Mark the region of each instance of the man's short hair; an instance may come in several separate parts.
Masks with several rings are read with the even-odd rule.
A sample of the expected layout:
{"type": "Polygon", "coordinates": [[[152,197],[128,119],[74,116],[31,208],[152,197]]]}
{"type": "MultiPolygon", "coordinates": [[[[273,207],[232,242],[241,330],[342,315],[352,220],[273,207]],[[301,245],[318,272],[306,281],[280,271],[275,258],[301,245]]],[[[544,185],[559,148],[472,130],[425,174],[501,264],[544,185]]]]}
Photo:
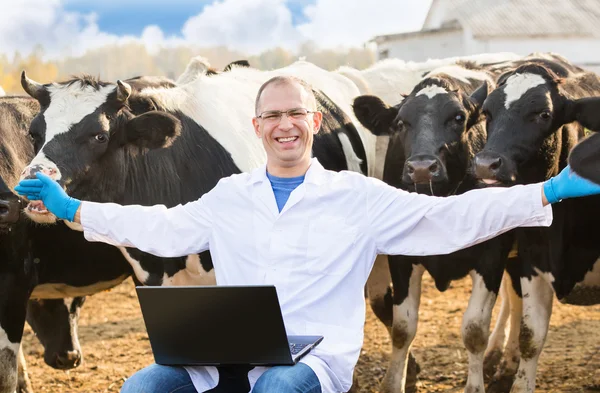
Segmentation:
{"type": "Polygon", "coordinates": [[[296,83],[302,86],[305,91],[308,95],[309,102],[313,104],[313,108],[308,108],[306,109],[316,110],[316,99],[313,90],[312,86],[308,83],[300,78],[293,76],[275,76],[264,83],[259,89],[256,97],[255,104],[255,113],[258,117],[259,103],[260,99],[263,92],[266,87],[273,84],[279,85],[286,84],[291,84],[296,83]]]}

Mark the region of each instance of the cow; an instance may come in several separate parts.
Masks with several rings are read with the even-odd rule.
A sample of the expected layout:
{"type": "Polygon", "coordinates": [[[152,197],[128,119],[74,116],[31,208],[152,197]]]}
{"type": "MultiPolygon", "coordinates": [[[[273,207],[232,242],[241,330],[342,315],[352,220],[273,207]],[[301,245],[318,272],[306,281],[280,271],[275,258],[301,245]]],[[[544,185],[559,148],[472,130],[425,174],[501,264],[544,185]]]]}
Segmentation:
{"type": "MultiPolygon", "coordinates": [[[[22,75],[22,85],[26,92],[40,102],[42,110],[31,123],[30,134],[40,145],[37,155],[23,173],[21,177],[30,177],[40,170],[51,175],[74,197],[85,200],[134,204],[173,206],[195,200],[214,187],[221,178],[237,173],[246,172],[264,163],[266,158],[263,147],[252,131],[250,120],[254,115],[254,100],[260,86],[273,75],[296,75],[313,84],[318,106],[324,113],[322,129],[315,137],[313,154],[327,168],[333,170],[351,170],[369,174],[369,161],[374,157],[374,146],[368,143],[375,138],[367,133],[353,117],[350,104],[359,91],[347,78],[327,72],[307,62],[299,62],[283,69],[267,72],[245,67],[235,67],[218,75],[200,74],[187,83],[168,89],[155,88],[137,91],[124,82],[108,83],[87,77],[76,78],[66,82],[42,85],[22,75]]],[[[175,258],[159,258],[132,248],[120,248],[138,280],[143,285],[202,285],[215,283],[214,272],[209,252],[175,258]]],[[[57,221],[39,202],[30,202],[25,210],[27,215],[36,222],[51,224],[57,221]]]]}
{"type": "MultiPolygon", "coordinates": [[[[362,71],[346,66],[339,67],[335,72],[345,76],[355,83],[361,95],[373,95],[378,97],[384,102],[393,105],[400,103],[403,99],[425,75],[435,69],[445,66],[451,66],[459,62],[472,62],[478,65],[496,64],[501,65],[521,58],[513,53],[486,53],[476,55],[460,57],[452,57],[440,59],[432,59],[422,62],[408,62],[398,59],[388,59],[380,61],[362,71]]],[[[392,315],[391,288],[387,287],[391,280],[386,256],[379,256],[372,271],[368,289],[369,299],[373,310],[378,317],[387,327],[391,327],[392,315]],[[383,281],[387,285],[379,285],[383,281]]],[[[381,179],[383,175],[386,153],[388,149],[389,135],[385,133],[377,136],[376,145],[376,158],[374,176],[381,179]]]]}
{"type": "MultiPolygon", "coordinates": [[[[215,68],[211,67],[207,59],[201,56],[196,56],[189,61],[184,71],[176,81],[176,85],[183,85],[194,81],[199,75],[217,75],[220,73],[215,68]]],[[[250,63],[246,60],[238,60],[233,62],[232,62],[225,66],[222,72],[228,72],[237,67],[250,68],[250,63]]]]}
{"type": "MultiPolygon", "coordinates": [[[[23,356],[20,350],[20,342],[26,317],[35,332],[45,348],[44,359],[52,367],[65,369],[75,367],[81,363],[81,353],[77,337],[76,324],[82,298],[68,299],[51,299],[42,304],[29,298],[36,283],[45,283],[48,276],[44,271],[52,269],[37,263],[42,260],[35,247],[37,228],[20,217],[21,202],[11,191],[11,187],[16,185],[21,168],[33,157],[33,144],[27,133],[27,128],[31,120],[39,110],[38,102],[28,97],[5,97],[0,100],[0,279],[0,376],[0,392],[14,392],[18,377],[19,392],[31,392],[31,387],[27,374],[23,356]],[[66,307],[65,301],[71,306],[66,307]]],[[[45,265],[67,253],[62,243],[62,249],[53,246],[55,255],[44,254],[45,265]]],[[[43,231],[43,235],[48,237],[47,241],[59,242],[55,230],[43,231]]]]}
{"type": "MultiPolygon", "coordinates": [[[[376,96],[361,96],[354,101],[354,110],[357,118],[376,135],[391,135],[384,167],[384,182],[409,191],[439,196],[455,195],[476,188],[476,182],[467,169],[475,153],[483,148],[486,139],[485,124],[482,120],[480,109],[488,93],[494,86],[493,74],[472,63],[461,63],[454,65],[441,67],[428,73],[398,105],[389,106],[376,96]]],[[[484,391],[483,358],[487,343],[492,310],[499,290],[505,264],[512,245],[512,236],[504,235],[485,243],[444,256],[419,257],[389,256],[393,287],[392,357],[381,387],[382,392],[405,392],[405,368],[409,350],[416,333],[422,274],[427,270],[434,280],[437,288],[443,292],[447,289],[451,281],[470,275],[473,282],[472,294],[463,319],[462,334],[469,358],[469,371],[465,392],[484,391]]]]}
{"type": "MultiPolygon", "coordinates": [[[[483,150],[474,157],[472,170],[483,186],[505,186],[542,182],[559,173],[567,164],[569,152],[584,135],[584,127],[593,128],[598,126],[598,118],[594,111],[596,101],[585,98],[600,95],[600,76],[585,72],[557,56],[546,56],[540,59],[531,58],[500,76],[495,90],[488,95],[482,109],[486,118],[488,139],[483,150]]],[[[598,290],[600,281],[596,272],[600,247],[597,241],[600,197],[593,196],[564,201],[552,206],[554,218],[550,228],[516,228],[515,233],[519,263],[507,267],[512,283],[511,310],[521,322],[517,343],[507,342],[503,364],[496,376],[499,385],[512,384],[511,392],[534,392],[537,364],[547,333],[554,295],[563,303],[585,305],[598,303],[600,298],[598,290]]]]}
{"type": "MultiPolygon", "coordinates": [[[[400,103],[403,99],[425,75],[435,69],[445,66],[451,66],[459,62],[472,62],[479,65],[488,64],[502,64],[519,59],[521,57],[513,53],[486,53],[476,55],[460,57],[452,57],[440,59],[432,59],[422,62],[408,62],[398,59],[388,59],[380,61],[362,71],[344,65],[335,71],[349,78],[357,87],[362,95],[373,95],[378,97],[384,102],[394,105],[400,103]]],[[[368,282],[368,295],[371,307],[377,317],[383,322],[387,329],[391,329],[393,315],[392,288],[388,285],[392,282],[389,270],[387,256],[379,255],[376,260],[368,282]]],[[[377,136],[376,145],[376,158],[374,176],[381,179],[383,175],[386,153],[388,149],[389,137],[387,133],[377,136]]],[[[417,383],[414,379],[414,370],[418,368],[411,355],[410,359],[407,386],[417,383]]]]}
{"type": "MultiPolygon", "coordinates": [[[[39,111],[39,102],[29,97],[5,97],[0,100],[0,281],[0,383],[0,393],[14,393],[16,384],[19,392],[32,392],[20,344],[26,318],[44,348],[44,361],[53,368],[66,369],[76,367],[82,363],[82,354],[77,335],[77,320],[85,296],[117,285],[131,274],[131,269],[120,254],[112,248],[91,246],[81,235],[74,233],[63,225],[42,228],[28,221],[21,213],[21,202],[11,191],[16,184],[21,170],[34,156],[35,142],[28,133],[29,124],[39,111]],[[100,274],[92,273],[94,262],[101,265],[100,274]]],[[[137,77],[127,81],[137,88],[145,87],[174,86],[173,82],[161,77],[137,77]]]]}

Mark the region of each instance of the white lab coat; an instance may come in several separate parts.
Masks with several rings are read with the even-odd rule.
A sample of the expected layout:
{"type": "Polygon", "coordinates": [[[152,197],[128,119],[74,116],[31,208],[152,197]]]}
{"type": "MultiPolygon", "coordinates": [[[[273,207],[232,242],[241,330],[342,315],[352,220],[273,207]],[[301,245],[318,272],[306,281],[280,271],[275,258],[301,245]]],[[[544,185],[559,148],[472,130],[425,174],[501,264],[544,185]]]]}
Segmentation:
{"type": "MultiPolygon", "coordinates": [[[[335,172],[327,170],[314,158],[302,184],[294,190],[280,214],[264,166],[253,171],[221,179],[215,188],[196,201],[168,209],[163,206],[142,207],[82,202],[81,220],[87,240],[132,247],[164,257],[184,256],[210,249],[218,285],[268,284],[276,286],[287,331],[291,335],[324,335],[324,341],[302,360],[314,370],[321,383],[323,393],[347,391],[351,387],[353,370],[362,347],[365,312],[363,288],[377,254],[429,255],[449,253],[485,240],[519,226],[549,226],[552,220],[551,206],[542,207],[541,184],[479,190],[448,198],[432,197],[398,190],[376,179],[351,172],[335,172]]],[[[200,393],[215,386],[218,378],[215,368],[187,367],[196,388],[200,393]]],[[[248,374],[252,386],[265,368],[256,368],[248,374]]]]}

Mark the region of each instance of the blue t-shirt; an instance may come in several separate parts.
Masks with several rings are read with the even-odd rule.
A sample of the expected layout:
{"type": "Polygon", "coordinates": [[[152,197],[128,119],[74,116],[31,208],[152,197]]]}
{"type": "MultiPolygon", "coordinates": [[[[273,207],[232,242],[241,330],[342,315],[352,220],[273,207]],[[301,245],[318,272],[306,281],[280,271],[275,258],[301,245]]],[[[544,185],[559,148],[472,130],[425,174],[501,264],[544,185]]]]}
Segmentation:
{"type": "Polygon", "coordinates": [[[290,195],[293,190],[303,183],[305,176],[303,176],[288,178],[277,177],[272,175],[267,172],[267,176],[270,181],[275,197],[279,212],[282,210],[290,195]]]}

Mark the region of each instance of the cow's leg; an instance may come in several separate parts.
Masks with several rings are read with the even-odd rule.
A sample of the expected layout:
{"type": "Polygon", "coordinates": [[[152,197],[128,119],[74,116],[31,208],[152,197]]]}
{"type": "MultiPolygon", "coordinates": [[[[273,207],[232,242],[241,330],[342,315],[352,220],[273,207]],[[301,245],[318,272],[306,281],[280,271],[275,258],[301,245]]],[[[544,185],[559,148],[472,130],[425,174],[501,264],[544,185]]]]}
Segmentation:
{"type": "Polygon", "coordinates": [[[530,393],[534,392],[538,359],[543,347],[547,333],[552,310],[553,290],[547,281],[539,275],[535,275],[530,278],[525,277],[521,279],[521,283],[523,296],[523,314],[519,338],[520,353],[521,357],[518,369],[511,393],[530,393]]]}
{"type": "Polygon", "coordinates": [[[367,293],[371,307],[374,313],[378,318],[386,327],[391,334],[393,311],[391,280],[390,270],[387,255],[378,255],[370,274],[367,283],[367,293]]]}
{"type": "Polygon", "coordinates": [[[12,342],[0,325],[0,393],[13,393],[17,385],[17,362],[20,343],[18,342],[12,342]]]}
{"type": "MultiPolygon", "coordinates": [[[[484,353],[487,346],[492,312],[498,292],[491,291],[487,288],[483,277],[475,271],[471,271],[472,285],[472,291],[467,308],[463,317],[462,329],[461,330],[463,341],[468,353],[469,366],[467,382],[465,389],[465,393],[484,393],[483,365],[484,353]]],[[[497,286],[494,291],[499,291],[497,286]]]]}
{"type": "Polygon", "coordinates": [[[501,305],[497,320],[493,330],[490,336],[484,359],[484,377],[486,380],[494,376],[497,368],[501,361],[505,346],[507,322],[508,322],[510,315],[510,295],[507,288],[510,284],[508,275],[504,274],[500,290],[501,298],[501,305]]]}
{"type": "Polygon", "coordinates": [[[510,277],[508,277],[506,288],[509,297],[510,309],[509,333],[504,350],[504,355],[501,363],[493,378],[492,382],[488,388],[488,393],[503,392],[509,391],[513,383],[519,364],[520,357],[519,340],[519,336],[522,314],[523,301],[520,295],[520,286],[518,282],[518,294],[513,281],[510,277]]]}
{"type": "Polygon", "coordinates": [[[392,337],[392,352],[389,365],[383,380],[380,392],[385,393],[405,393],[405,386],[410,347],[416,334],[421,291],[421,281],[424,270],[423,265],[414,265],[407,259],[397,256],[390,256],[390,270],[392,274],[394,307],[393,312],[392,337]]]}
{"type": "Polygon", "coordinates": [[[27,371],[26,362],[21,345],[19,349],[18,360],[18,374],[17,393],[33,393],[33,391],[29,377],[27,371]]]}

